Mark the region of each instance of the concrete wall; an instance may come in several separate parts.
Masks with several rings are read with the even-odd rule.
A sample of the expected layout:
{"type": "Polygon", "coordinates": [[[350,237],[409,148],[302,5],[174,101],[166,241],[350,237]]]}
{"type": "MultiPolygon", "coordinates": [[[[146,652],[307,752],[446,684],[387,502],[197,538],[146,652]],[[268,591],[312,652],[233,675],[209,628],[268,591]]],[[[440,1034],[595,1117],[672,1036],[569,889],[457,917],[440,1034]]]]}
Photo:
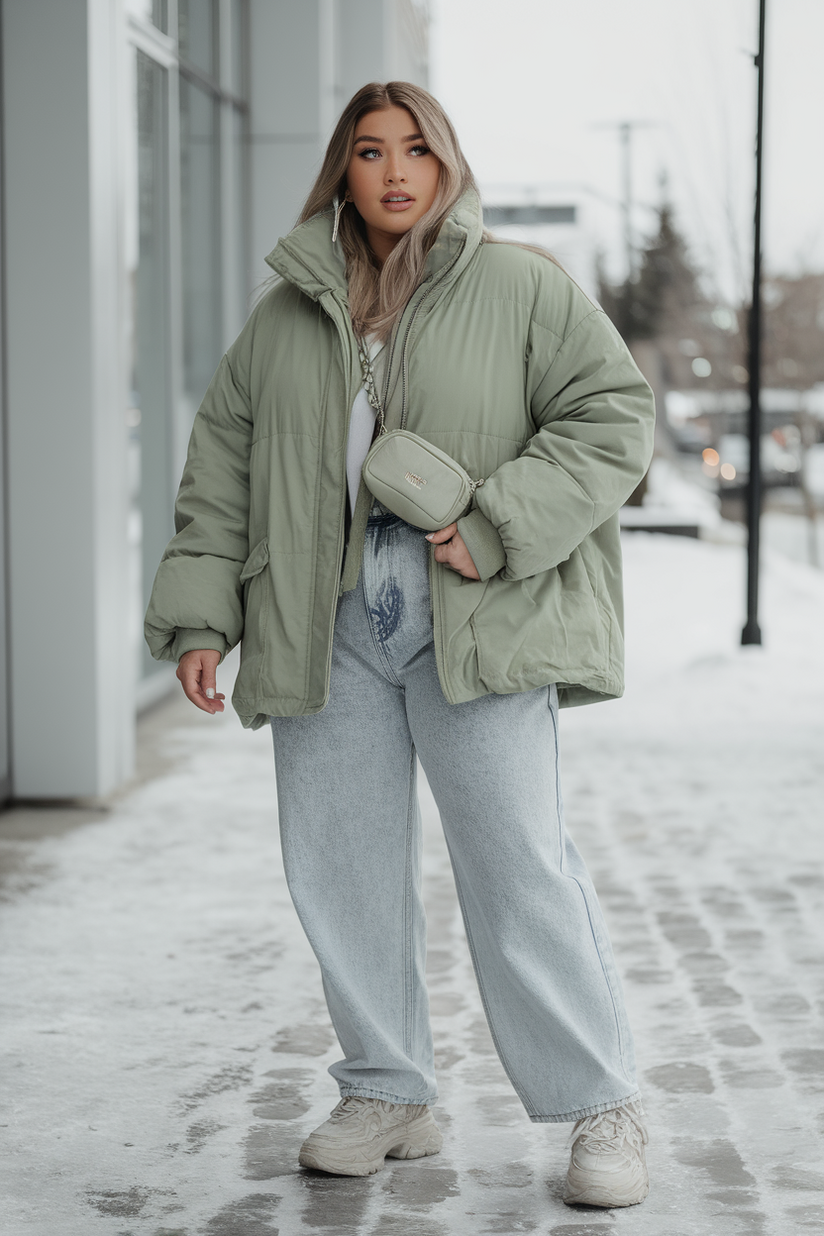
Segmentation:
{"type": "Polygon", "coordinates": [[[17,797],[71,797],[105,793],[131,774],[134,712],[127,645],[125,432],[119,332],[121,263],[118,244],[116,68],[119,10],[107,0],[7,0],[3,5],[5,300],[8,475],[8,552],[12,793],[17,797]]]}
{"type": "MultiPolygon", "coordinates": [[[[3,181],[5,348],[9,698],[11,795],[18,799],[72,799],[106,795],[132,776],[136,697],[134,634],[138,617],[130,575],[126,345],[129,319],[125,251],[127,204],[134,187],[127,174],[133,107],[128,96],[130,41],[137,37],[120,0],[2,0],[3,181]]],[[[341,105],[365,80],[404,77],[425,83],[426,6],[408,0],[250,0],[249,251],[253,264],[252,285],[268,272],[261,259],[293,224],[341,105]]],[[[179,235],[170,227],[171,304],[178,305],[179,235]]],[[[179,476],[180,436],[177,417],[170,433],[170,468],[179,476]]],[[[238,293],[223,307],[226,333],[243,311],[238,293]]],[[[176,309],[168,331],[170,352],[180,354],[176,309]]],[[[177,149],[170,137],[169,163],[173,185],[177,149]]],[[[176,47],[166,39],[171,84],[176,47]]],[[[223,252],[228,285],[233,252],[223,252]]],[[[226,174],[221,192],[232,211],[226,174]]],[[[177,217],[172,186],[170,212],[177,217]]]]}
{"type": "Polygon", "coordinates": [[[271,273],[262,259],[293,226],[322,159],[323,151],[342,107],[359,87],[372,80],[404,79],[427,86],[427,6],[410,0],[304,0],[299,6],[287,0],[251,0],[250,130],[251,220],[250,250],[254,285],[271,273]]]}

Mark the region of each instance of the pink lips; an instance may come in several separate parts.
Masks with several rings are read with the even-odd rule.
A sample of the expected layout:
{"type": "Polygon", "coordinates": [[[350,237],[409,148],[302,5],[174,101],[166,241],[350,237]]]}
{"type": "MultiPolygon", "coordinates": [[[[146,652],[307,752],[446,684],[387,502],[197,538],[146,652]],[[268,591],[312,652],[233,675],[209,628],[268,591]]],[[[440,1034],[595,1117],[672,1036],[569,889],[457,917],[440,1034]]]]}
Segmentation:
{"type": "Polygon", "coordinates": [[[414,205],[415,199],[407,196],[403,200],[397,201],[390,200],[392,197],[397,195],[387,194],[380,200],[385,208],[393,212],[402,211],[414,205]]]}

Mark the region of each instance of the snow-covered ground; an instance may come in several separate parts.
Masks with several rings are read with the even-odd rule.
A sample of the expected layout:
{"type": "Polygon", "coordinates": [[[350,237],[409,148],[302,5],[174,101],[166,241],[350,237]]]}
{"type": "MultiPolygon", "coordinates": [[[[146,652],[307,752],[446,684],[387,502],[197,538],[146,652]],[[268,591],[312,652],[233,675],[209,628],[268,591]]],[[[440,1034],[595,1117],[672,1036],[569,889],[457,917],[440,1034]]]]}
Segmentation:
{"type": "Polygon", "coordinates": [[[696,527],[702,535],[710,538],[717,533],[722,524],[719,497],[690,475],[690,466],[694,461],[657,456],[652,462],[646,480],[646,489],[641,506],[624,506],[620,512],[621,525],[631,529],[660,526],[673,527],[683,525],[696,527]]]}
{"type": "MultiPolygon", "coordinates": [[[[642,530],[646,528],[692,528],[703,539],[720,541],[728,544],[745,545],[747,537],[746,525],[721,517],[721,502],[714,483],[701,476],[699,460],[681,454],[673,458],[658,456],[652,461],[642,506],[625,506],[620,513],[622,525],[629,530],[642,530]]],[[[821,495],[816,491],[818,508],[812,520],[808,518],[804,509],[803,497],[799,489],[767,489],[763,497],[763,510],[760,523],[760,539],[763,547],[798,562],[824,568],[824,512],[821,495]]],[[[743,500],[740,500],[741,516],[743,521],[743,500]]]]}
{"type": "Polygon", "coordinates": [[[741,546],[638,533],[625,535],[628,689],[623,701],[563,713],[563,764],[568,822],[596,877],[624,976],[650,1118],[652,1193],[643,1206],[628,1211],[575,1213],[560,1202],[567,1129],[528,1124],[494,1056],[472,977],[434,806],[424,787],[432,1006],[442,1092],[439,1114],[447,1135],[443,1154],[419,1163],[392,1163],[377,1178],[346,1180],[299,1172],[294,1162],[299,1141],[336,1101],[325,1067],[337,1057],[314,960],[296,922],[279,864],[269,735],[243,733],[231,713],[210,720],[176,699],[145,719],[141,744],[149,779],[101,812],[13,810],[0,817],[3,860],[2,1057],[2,1236],[372,1236],[474,1236],[482,1232],[596,1236],[630,1231],[638,1236],[783,1236],[824,1231],[824,1174],[821,1167],[824,980],[824,574],[769,553],[764,558],[761,648],[741,648],[745,579],[741,546]]]}
{"type": "Polygon", "coordinates": [[[814,521],[799,513],[768,509],[762,516],[761,527],[761,542],[765,548],[797,562],[816,565],[824,571],[824,511],[817,511],[814,521]]]}

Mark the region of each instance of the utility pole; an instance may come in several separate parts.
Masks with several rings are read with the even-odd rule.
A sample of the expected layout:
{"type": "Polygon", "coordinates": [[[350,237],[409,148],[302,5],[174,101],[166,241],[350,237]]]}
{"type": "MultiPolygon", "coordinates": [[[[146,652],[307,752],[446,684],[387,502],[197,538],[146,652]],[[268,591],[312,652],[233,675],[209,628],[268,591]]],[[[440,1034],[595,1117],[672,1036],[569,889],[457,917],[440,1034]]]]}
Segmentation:
{"type": "Polygon", "coordinates": [[[621,173],[623,193],[621,207],[624,229],[624,240],[626,259],[626,280],[621,304],[619,308],[620,317],[617,324],[626,338],[633,336],[635,313],[634,305],[635,254],[635,248],[632,222],[633,216],[632,172],[632,136],[635,129],[641,127],[648,127],[654,122],[639,120],[626,120],[621,122],[606,122],[595,127],[617,130],[621,145],[621,173]]]}
{"type": "Polygon", "coordinates": [[[761,645],[762,637],[758,619],[760,525],[762,499],[761,456],[761,256],[762,176],[766,0],[759,0],[759,48],[754,60],[757,71],[756,175],[755,182],[754,243],[752,295],[748,326],[749,411],[748,422],[750,456],[747,501],[748,544],[747,549],[747,619],[741,635],[741,645],[761,645]]]}
{"type": "Polygon", "coordinates": [[[623,210],[626,258],[627,266],[627,282],[630,286],[634,277],[634,250],[632,228],[632,187],[631,150],[632,122],[624,121],[618,125],[622,149],[623,210]]]}
{"type": "Polygon", "coordinates": [[[642,120],[628,120],[620,122],[605,122],[594,127],[617,130],[621,144],[622,213],[624,226],[624,238],[627,274],[627,288],[631,286],[635,273],[635,249],[632,224],[633,206],[632,181],[632,136],[635,129],[643,127],[650,127],[655,122],[642,120]]]}

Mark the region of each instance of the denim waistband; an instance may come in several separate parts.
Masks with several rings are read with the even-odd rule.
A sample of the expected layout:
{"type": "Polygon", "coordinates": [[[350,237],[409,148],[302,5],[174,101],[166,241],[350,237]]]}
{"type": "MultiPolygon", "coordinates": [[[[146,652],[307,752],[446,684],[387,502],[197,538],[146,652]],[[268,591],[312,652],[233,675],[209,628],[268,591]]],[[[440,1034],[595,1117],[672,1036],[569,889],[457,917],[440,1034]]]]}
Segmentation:
{"type": "Polygon", "coordinates": [[[377,499],[373,499],[368,519],[368,529],[375,529],[388,527],[394,524],[402,525],[404,522],[399,516],[392,512],[377,499]]]}

